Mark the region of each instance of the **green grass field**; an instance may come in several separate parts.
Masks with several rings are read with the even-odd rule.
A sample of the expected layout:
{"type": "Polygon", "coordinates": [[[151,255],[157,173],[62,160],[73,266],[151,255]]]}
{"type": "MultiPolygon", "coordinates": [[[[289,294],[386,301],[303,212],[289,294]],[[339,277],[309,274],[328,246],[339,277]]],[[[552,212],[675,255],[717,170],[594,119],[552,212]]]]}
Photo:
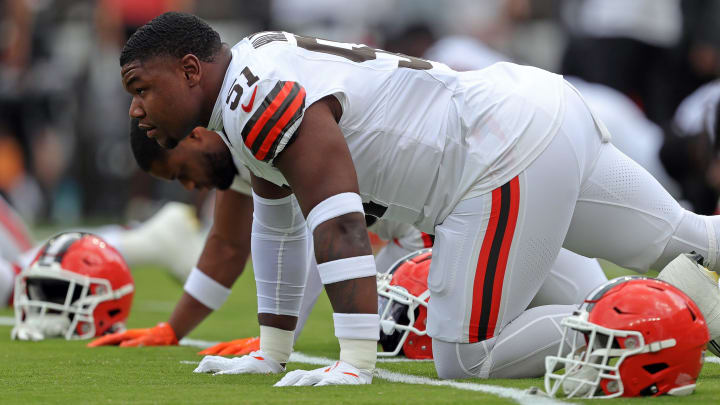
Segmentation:
{"type": "MultiPolygon", "coordinates": [[[[107,347],[90,349],[81,341],[52,340],[40,342],[15,342],[10,340],[10,326],[0,326],[0,404],[107,403],[125,404],[186,403],[257,403],[360,404],[364,403],[435,404],[479,403],[484,404],[541,403],[544,399],[531,397],[515,400],[489,393],[429,384],[438,382],[432,362],[394,363],[378,363],[378,368],[396,373],[426,377],[417,384],[392,382],[376,376],[371,386],[351,387],[307,387],[273,388],[280,376],[216,376],[191,373],[200,358],[193,347],[127,348],[107,347]]],[[[255,289],[250,267],[236,284],[228,302],[191,334],[190,338],[211,341],[217,341],[257,335],[255,289]]],[[[153,268],[135,269],[136,292],[129,327],[148,327],[167,319],[182,291],[181,285],[162,270],[153,268]]],[[[296,350],[307,356],[337,358],[339,350],[333,332],[331,310],[326,296],[319,298],[318,304],[296,346],[296,350]]],[[[720,403],[720,364],[706,363],[695,394],[687,398],[619,399],[612,403],[648,404],[720,403]]],[[[522,380],[463,380],[473,388],[493,386],[523,390],[532,386],[542,386],[542,379],[522,380]]],[[[320,367],[316,365],[291,363],[288,369],[320,367]]],[[[610,265],[607,270],[611,277],[625,272],[610,265]]],[[[12,317],[12,310],[0,310],[0,316],[12,317]]],[[[381,376],[391,375],[383,371],[381,376]]]]}

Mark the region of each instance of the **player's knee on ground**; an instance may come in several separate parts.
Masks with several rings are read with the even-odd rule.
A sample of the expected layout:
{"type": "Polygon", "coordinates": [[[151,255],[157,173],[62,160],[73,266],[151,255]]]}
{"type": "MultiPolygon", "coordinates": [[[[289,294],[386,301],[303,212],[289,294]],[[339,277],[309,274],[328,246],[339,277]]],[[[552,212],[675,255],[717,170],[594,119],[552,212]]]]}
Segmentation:
{"type": "MultiPolygon", "coordinates": [[[[480,378],[530,378],[543,376],[545,372],[545,356],[557,354],[562,337],[560,322],[565,317],[570,315],[577,307],[573,305],[545,305],[527,310],[503,328],[496,337],[477,343],[452,343],[433,339],[433,353],[436,369],[440,378],[451,379],[475,377],[480,378]]],[[[565,336],[565,340],[571,340],[575,336],[565,336]]]]}
{"type": "Polygon", "coordinates": [[[483,366],[494,343],[495,338],[486,341],[475,343],[454,343],[441,341],[437,339],[433,339],[433,355],[435,367],[439,377],[443,379],[454,379],[474,377],[487,378],[487,374],[483,376],[482,373],[483,366]]]}

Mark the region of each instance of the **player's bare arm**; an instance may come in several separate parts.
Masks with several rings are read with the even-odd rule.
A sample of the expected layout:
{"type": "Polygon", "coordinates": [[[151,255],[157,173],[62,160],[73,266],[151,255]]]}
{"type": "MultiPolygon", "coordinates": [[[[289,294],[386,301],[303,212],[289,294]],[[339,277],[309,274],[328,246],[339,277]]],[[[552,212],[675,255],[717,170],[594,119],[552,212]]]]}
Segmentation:
{"type": "MultiPolygon", "coordinates": [[[[295,193],[303,213],[306,217],[315,206],[327,198],[345,192],[358,193],[357,177],[346,142],[337,124],[341,113],[339,104],[335,98],[331,96],[322,99],[307,108],[295,140],[276,160],[276,166],[280,169],[295,193]]],[[[361,213],[349,213],[326,221],[319,225],[313,233],[315,253],[318,264],[346,258],[372,254],[364,218],[361,213]]],[[[376,287],[375,276],[327,284],[326,289],[335,313],[377,313],[376,287]]]]}
{"type": "MultiPolygon", "coordinates": [[[[242,272],[249,254],[253,204],[251,197],[241,192],[232,189],[224,191],[217,190],[213,225],[208,236],[197,266],[191,273],[185,286],[185,291],[175,308],[168,322],[149,329],[135,329],[103,337],[92,342],[89,346],[114,345],[131,346],[172,345],[189,333],[215,309],[220,306],[229,292],[232,285],[242,272]]],[[[136,159],[141,168],[156,177],[168,180],[177,179],[185,182],[184,173],[194,170],[187,166],[187,162],[201,162],[197,167],[204,168],[201,160],[193,157],[189,148],[201,134],[210,132],[202,128],[196,128],[193,135],[180,142],[178,147],[171,151],[160,148],[153,140],[149,139],[139,125],[137,120],[131,124],[131,145],[136,159]]],[[[236,172],[231,170],[227,174],[232,177],[236,172]]],[[[196,179],[193,184],[204,183],[196,179]]],[[[229,184],[231,178],[223,181],[229,184]]]]}
{"type": "MultiPolygon", "coordinates": [[[[223,191],[217,190],[213,225],[207,238],[203,252],[198,262],[198,266],[205,274],[225,287],[230,288],[237,279],[243,272],[250,248],[250,232],[253,205],[251,197],[231,190],[223,191]]],[[[184,337],[209,315],[213,310],[203,304],[185,291],[170,317],[169,322],[179,340],[184,337]]]]}

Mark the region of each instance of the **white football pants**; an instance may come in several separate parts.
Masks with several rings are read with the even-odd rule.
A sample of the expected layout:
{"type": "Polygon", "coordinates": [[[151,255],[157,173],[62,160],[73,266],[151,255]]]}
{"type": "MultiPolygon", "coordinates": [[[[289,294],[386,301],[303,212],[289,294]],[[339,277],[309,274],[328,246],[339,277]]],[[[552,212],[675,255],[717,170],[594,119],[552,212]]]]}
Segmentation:
{"type": "MultiPolygon", "coordinates": [[[[560,338],[559,320],[570,314],[575,307],[571,305],[544,305],[527,309],[550,274],[558,253],[563,246],[584,256],[604,258],[624,267],[645,271],[649,268],[660,269],[679,254],[694,251],[703,255],[710,268],[716,268],[718,261],[719,217],[703,217],[683,209],[649,173],[610,144],[602,142],[599,128],[584,101],[571,87],[567,85],[565,118],[559,132],[544,152],[524,171],[508,183],[487,194],[461,201],[443,223],[436,227],[434,251],[429,280],[431,295],[428,310],[428,333],[432,337],[436,369],[441,378],[537,377],[544,373],[544,356],[556,352],[560,338]]],[[[580,278],[586,276],[582,267],[577,269],[580,278]]]]}
{"type": "MultiPolygon", "coordinates": [[[[562,248],[551,269],[549,274],[530,304],[530,307],[553,304],[579,304],[596,287],[607,281],[603,271],[596,259],[590,259],[571,252],[562,248]]],[[[316,302],[324,287],[320,279],[313,253],[309,255],[311,261],[297,325],[295,332],[295,342],[298,339],[316,302]]],[[[399,259],[414,251],[418,244],[406,243],[412,247],[408,248],[394,243],[389,243],[380,251],[376,257],[378,271],[385,271],[399,259]]],[[[421,237],[421,233],[415,230],[411,236],[421,237]]],[[[423,242],[420,238],[417,242],[422,246],[423,242]]]]}

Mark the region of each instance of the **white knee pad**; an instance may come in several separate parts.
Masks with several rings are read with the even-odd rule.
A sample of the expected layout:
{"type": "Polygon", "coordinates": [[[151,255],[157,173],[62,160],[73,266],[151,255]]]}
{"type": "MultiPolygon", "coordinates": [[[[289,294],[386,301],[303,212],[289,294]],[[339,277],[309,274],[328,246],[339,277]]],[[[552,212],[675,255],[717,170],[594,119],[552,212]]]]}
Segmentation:
{"type": "MultiPolygon", "coordinates": [[[[562,318],[571,314],[576,305],[546,305],[527,310],[503,328],[496,337],[477,343],[451,343],[433,339],[433,355],[437,372],[440,378],[465,378],[469,377],[488,378],[529,378],[542,376],[545,372],[545,356],[557,353],[562,337],[560,322],[562,318]]],[[[565,338],[573,339],[573,335],[565,338]]]]}

